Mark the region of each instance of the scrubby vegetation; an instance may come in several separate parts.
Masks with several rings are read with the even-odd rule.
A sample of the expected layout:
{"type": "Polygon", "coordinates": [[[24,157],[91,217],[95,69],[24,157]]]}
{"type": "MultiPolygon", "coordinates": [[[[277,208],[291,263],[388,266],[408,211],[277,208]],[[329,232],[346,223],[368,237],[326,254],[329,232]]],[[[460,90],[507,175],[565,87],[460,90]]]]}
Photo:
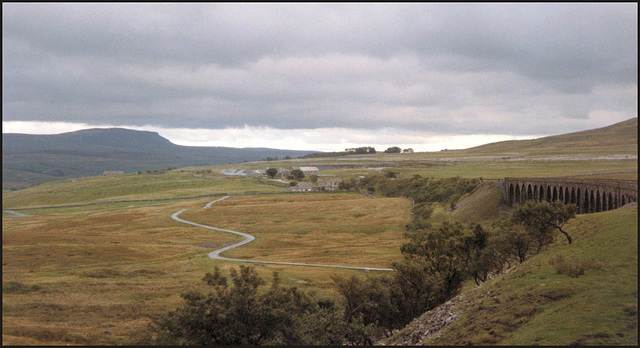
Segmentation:
{"type": "Polygon", "coordinates": [[[183,292],[184,306],[155,321],[152,329],[158,334],[155,343],[165,345],[335,345],[343,343],[347,328],[330,300],[314,300],[310,294],[295,287],[281,287],[278,273],[274,271],[272,285],[264,290],[265,282],[257,273],[253,267],[240,266],[240,270],[231,269],[230,279],[222,275],[217,267],[213,273],[207,273],[203,279],[213,290],[206,294],[195,291],[183,292]]]}
{"type": "Polygon", "coordinates": [[[529,202],[516,208],[513,214],[504,216],[489,227],[478,224],[444,223],[434,227],[429,221],[433,203],[449,204],[476,187],[481,180],[455,178],[439,180],[422,178],[418,176],[408,179],[394,179],[387,176],[372,176],[353,184],[359,188],[381,192],[385,196],[404,196],[414,199],[413,219],[406,227],[405,238],[407,242],[401,246],[402,261],[393,263],[394,273],[391,277],[332,277],[341,300],[339,304],[322,306],[321,302],[295,288],[279,288],[277,276],[269,290],[257,291],[265,282],[254,277],[249,268],[241,268],[241,276],[232,270],[233,288],[227,285],[227,280],[218,272],[204,278],[216,290],[208,295],[189,293],[184,295],[185,305],[162,319],[156,328],[163,343],[194,344],[370,344],[397,331],[425,312],[436,307],[457,295],[465,281],[472,280],[477,284],[486,281],[490,274],[497,273],[542,251],[554,240],[553,229],[561,229],[562,225],[575,215],[575,208],[561,203],[529,202]],[[324,336],[316,331],[319,326],[308,326],[314,316],[320,316],[326,328],[331,327],[335,335],[324,336]],[[253,309],[250,314],[244,313],[248,302],[253,309]],[[256,324],[247,325],[247,320],[256,324]]]}

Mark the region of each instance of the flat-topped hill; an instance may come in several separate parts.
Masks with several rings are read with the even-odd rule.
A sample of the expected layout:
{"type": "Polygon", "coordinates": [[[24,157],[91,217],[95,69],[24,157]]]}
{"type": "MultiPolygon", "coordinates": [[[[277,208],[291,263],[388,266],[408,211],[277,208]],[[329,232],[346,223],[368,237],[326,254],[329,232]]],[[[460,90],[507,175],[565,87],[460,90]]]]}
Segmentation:
{"type": "Polygon", "coordinates": [[[66,178],[99,175],[106,171],[123,171],[127,173],[179,167],[198,166],[256,161],[269,157],[299,157],[314,151],[282,150],[263,148],[197,147],[175,145],[155,132],[139,131],[117,128],[91,129],[52,135],[3,134],[3,188],[21,188],[44,182],[66,178]]]}

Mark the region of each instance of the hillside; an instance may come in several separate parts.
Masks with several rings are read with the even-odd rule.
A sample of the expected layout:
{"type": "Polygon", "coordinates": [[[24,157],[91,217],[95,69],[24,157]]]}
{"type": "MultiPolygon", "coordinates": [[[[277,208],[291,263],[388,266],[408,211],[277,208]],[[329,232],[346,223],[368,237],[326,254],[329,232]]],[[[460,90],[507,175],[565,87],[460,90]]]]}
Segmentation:
{"type": "Polygon", "coordinates": [[[210,165],[262,160],[267,157],[300,157],[313,151],[280,150],[264,148],[194,147],[176,145],[154,132],[138,131],[115,128],[109,129],[90,129],[67,133],[52,135],[3,134],[3,189],[23,188],[38,183],[66,178],[99,175],[106,171],[117,171],[132,172],[165,169],[169,167],[181,167],[210,165]]]}
{"type": "Polygon", "coordinates": [[[531,258],[505,274],[500,275],[478,287],[472,287],[457,297],[433,310],[427,312],[390,338],[382,342],[386,345],[443,345],[447,346],[484,345],[637,345],[638,266],[637,261],[637,209],[635,205],[603,213],[582,215],[567,224],[568,230],[576,237],[574,243],[569,245],[562,240],[548,250],[531,258]]]}
{"type": "Polygon", "coordinates": [[[464,150],[470,154],[516,154],[520,155],[579,154],[598,154],[637,153],[638,119],[634,118],[605,127],[590,130],[529,140],[509,141],[498,142],[479,146],[464,150]]]}

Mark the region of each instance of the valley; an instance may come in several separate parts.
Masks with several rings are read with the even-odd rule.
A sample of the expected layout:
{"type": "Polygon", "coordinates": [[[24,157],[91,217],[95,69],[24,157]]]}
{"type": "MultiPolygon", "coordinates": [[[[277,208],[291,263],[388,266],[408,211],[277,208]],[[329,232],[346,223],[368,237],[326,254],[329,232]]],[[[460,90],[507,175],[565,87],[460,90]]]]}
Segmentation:
{"type": "MultiPolygon", "coordinates": [[[[386,269],[403,258],[400,250],[406,225],[412,221],[412,200],[385,196],[380,192],[352,191],[293,193],[287,187],[268,185],[255,178],[221,175],[221,169],[310,166],[322,168],[318,175],[341,178],[345,182],[393,171],[397,178],[484,178],[474,193],[460,197],[455,204],[435,204],[430,221],[434,224],[457,221],[465,223],[491,221],[507,210],[495,181],[507,177],[585,176],[637,181],[637,147],[623,146],[612,152],[591,147],[586,153],[570,155],[560,142],[550,154],[513,154],[508,146],[492,155],[476,155],[477,149],[431,153],[361,155],[332,158],[287,160],[175,168],[159,174],[135,173],[121,175],[81,177],[52,181],[21,190],[3,192],[3,345],[129,345],[147,342],[147,328],[153,319],[181,305],[181,293],[187,290],[209,291],[201,278],[216,265],[226,274],[241,262],[209,258],[211,252],[240,242],[243,237],[173,221],[172,215],[203,225],[254,235],[253,242],[220,254],[229,259],[386,269]]],[[[577,342],[622,344],[637,343],[633,322],[637,326],[637,246],[637,207],[633,205],[607,212],[580,215],[566,225],[577,241],[571,247],[558,238],[551,248],[477,288],[472,281],[463,285],[468,297],[470,311],[458,314],[456,323],[437,336],[422,337],[417,321],[388,340],[387,344],[569,344],[577,342]],[[559,257],[598,264],[599,269],[588,270],[585,276],[574,278],[554,272],[554,261],[559,257]],[[542,333],[546,320],[560,321],[558,310],[576,317],[573,327],[564,326],[561,333],[542,333]],[[488,315],[495,335],[482,328],[470,329],[471,323],[480,321],[488,315]],[[528,319],[513,327],[503,328],[501,324],[526,311],[528,319]],[[521,296],[528,292],[541,303],[535,308],[521,296]],[[588,313],[602,313],[609,321],[599,324],[588,313]],[[559,293],[557,302],[547,300],[559,293]],[[514,302],[509,309],[499,305],[514,302]]],[[[321,298],[338,298],[332,276],[372,277],[385,271],[313,267],[253,262],[258,274],[267,280],[276,270],[283,284],[314,292],[321,298]]],[[[599,134],[590,134],[594,144],[599,134]]]]}

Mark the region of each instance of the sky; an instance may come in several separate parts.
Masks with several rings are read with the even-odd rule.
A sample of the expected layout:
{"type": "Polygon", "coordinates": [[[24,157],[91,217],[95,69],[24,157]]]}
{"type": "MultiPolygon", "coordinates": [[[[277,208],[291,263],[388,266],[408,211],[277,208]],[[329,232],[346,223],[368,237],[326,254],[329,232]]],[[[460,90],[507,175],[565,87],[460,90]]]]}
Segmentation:
{"type": "Polygon", "coordinates": [[[350,147],[373,146],[379,151],[394,146],[422,151],[463,148],[504,140],[527,139],[598,128],[638,116],[638,3],[604,3],[282,3],[167,3],[2,3],[2,133],[53,134],[89,128],[119,127],[156,132],[178,145],[250,147],[328,151],[341,151],[350,147]]]}

